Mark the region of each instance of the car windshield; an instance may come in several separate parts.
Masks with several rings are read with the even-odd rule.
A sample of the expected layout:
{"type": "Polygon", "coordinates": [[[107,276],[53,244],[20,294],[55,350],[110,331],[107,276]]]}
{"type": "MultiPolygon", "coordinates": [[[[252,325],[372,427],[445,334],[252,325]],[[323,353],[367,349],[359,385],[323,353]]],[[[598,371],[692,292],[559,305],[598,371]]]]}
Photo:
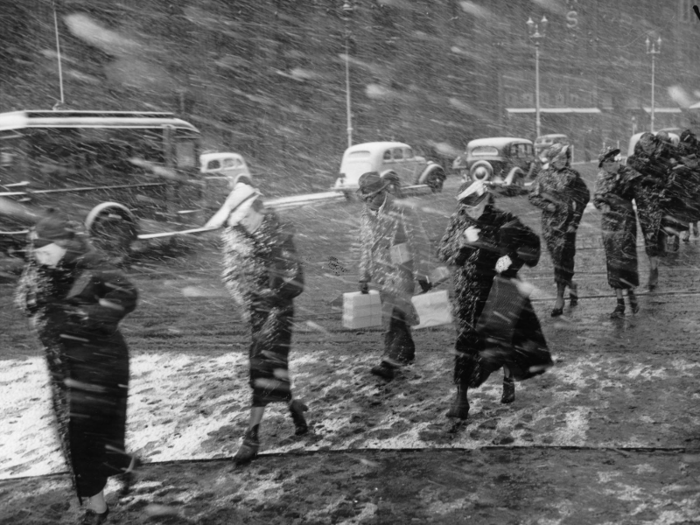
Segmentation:
{"type": "Polygon", "coordinates": [[[490,146],[478,146],[473,148],[471,152],[471,156],[496,156],[500,153],[497,148],[490,146]]]}

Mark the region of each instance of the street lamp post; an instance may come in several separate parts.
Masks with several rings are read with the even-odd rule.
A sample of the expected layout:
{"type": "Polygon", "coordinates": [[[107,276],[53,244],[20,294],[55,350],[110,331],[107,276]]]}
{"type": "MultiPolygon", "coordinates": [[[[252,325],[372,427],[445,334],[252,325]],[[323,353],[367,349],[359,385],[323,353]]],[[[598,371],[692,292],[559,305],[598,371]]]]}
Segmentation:
{"type": "Polygon", "coordinates": [[[352,125],[351,104],[350,71],[349,43],[350,37],[350,28],[349,23],[354,10],[350,0],[346,0],[342,7],[342,11],[345,29],[345,63],[346,97],[346,109],[347,129],[348,147],[352,146],[353,141],[352,138],[353,129],[352,125]]]}
{"type": "Polygon", "coordinates": [[[536,135],[538,138],[541,134],[540,103],[539,70],[539,52],[540,42],[545,38],[545,34],[548,21],[544,15],[539,24],[535,23],[530,16],[526,23],[528,27],[529,37],[533,42],[535,46],[535,103],[536,125],[536,135]],[[539,30],[541,26],[541,33],[539,30]]]}
{"type": "Polygon", "coordinates": [[[651,132],[654,133],[655,107],[655,57],[660,54],[661,44],[661,37],[658,37],[656,41],[650,40],[647,35],[646,42],[646,53],[651,56],[651,99],[650,124],[651,132]]]}

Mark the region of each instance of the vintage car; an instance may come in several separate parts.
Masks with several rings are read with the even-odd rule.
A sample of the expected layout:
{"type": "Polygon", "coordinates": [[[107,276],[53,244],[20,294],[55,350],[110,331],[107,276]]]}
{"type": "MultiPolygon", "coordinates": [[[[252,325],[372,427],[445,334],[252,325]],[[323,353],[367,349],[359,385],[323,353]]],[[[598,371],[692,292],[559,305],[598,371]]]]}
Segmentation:
{"type": "Polygon", "coordinates": [[[548,134],[537,137],[534,143],[535,154],[544,162],[543,158],[547,150],[554,144],[570,144],[569,138],[564,134],[548,134]]]}
{"type": "Polygon", "coordinates": [[[401,195],[402,190],[412,186],[421,185],[427,185],[433,193],[441,191],[446,175],[442,166],[421,156],[416,155],[412,147],[405,143],[389,141],[365,143],[351,146],[345,152],[342,159],[339,175],[333,187],[334,190],[341,190],[346,193],[357,190],[359,177],[366,172],[375,171],[379,172],[381,177],[391,182],[391,189],[396,195],[401,195]]]}
{"type": "Polygon", "coordinates": [[[236,180],[239,176],[245,176],[253,183],[252,175],[243,157],[239,154],[235,153],[206,152],[200,155],[200,171],[203,176],[220,176],[225,177],[232,182],[236,180]]]}
{"type": "Polygon", "coordinates": [[[509,137],[492,137],[473,140],[469,142],[465,153],[456,159],[453,165],[453,169],[458,170],[465,181],[472,181],[481,180],[495,184],[523,186],[527,180],[535,176],[538,163],[535,154],[532,141],[526,139],[509,137]]]}

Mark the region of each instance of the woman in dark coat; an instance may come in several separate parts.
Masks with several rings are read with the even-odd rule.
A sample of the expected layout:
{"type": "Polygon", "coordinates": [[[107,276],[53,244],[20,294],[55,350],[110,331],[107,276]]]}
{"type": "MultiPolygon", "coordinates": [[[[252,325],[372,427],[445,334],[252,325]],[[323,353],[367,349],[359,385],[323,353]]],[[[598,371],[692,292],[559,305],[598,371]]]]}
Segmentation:
{"type": "Polygon", "coordinates": [[[628,158],[627,165],[641,174],[635,181],[633,188],[638,217],[644,239],[646,253],[649,259],[650,273],[648,284],[649,290],[654,290],[658,284],[658,271],[659,257],[664,256],[666,252],[666,235],[662,229],[662,220],[665,214],[661,197],[663,191],[667,186],[669,170],[673,167],[673,163],[660,142],[652,133],[646,132],[640,138],[634,149],[634,154],[628,158]]]}
{"type": "Polygon", "coordinates": [[[500,343],[501,351],[489,352],[493,347],[478,327],[485,306],[497,272],[506,279],[516,279],[518,270],[525,264],[533,266],[539,261],[540,249],[539,237],[511,214],[497,209],[493,205],[493,197],[486,189],[483,182],[478,181],[462,189],[459,195],[460,206],[452,217],[438,248],[438,258],[456,268],[454,276],[455,298],[455,317],[459,326],[453,379],[457,389],[456,399],[446,416],[466,420],[469,410],[467,390],[481,385],[491,373],[503,366],[504,372],[502,403],[512,403],[515,396],[513,380],[521,380],[543,372],[552,362],[540,324],[528,299],[524,300],[522,309],[511,323],[512,337],[500,343]]]}
{"type": "Polygon", "coordinates": [[[574,272],[574,261],[576,250],[576,233],[586,206],[590,199],[589,190],[577,171],[570,168],[570,151],[567,145],[555,144],[547,152],[548,166],[539,173],[529,194],[529,202],[542,210],[542,233],[554,267],[554,276],[557,289],[557,296],[554,308],[551,313],[552,318],[563,314],[565,288],[570,288],[570,305],[575,306],[578,301],[577,286],[573,280],[574,272]]]}
{"type": "Polygon", "coordinates": [[[303,414],[309,408],[301,402],[293,399],[288,364],[294,311],[293,299],[303,292],[304,281],[302,265],[297,255],[290,226],[282,224],[273,210],[265,210],[259,192],[247,183],[238,182],[222,207],[206,225],[211,228],[226,226],[222,236],[224,247],[224,282],[236,303],[244,320],[250,324],[252,339],[249,354],[250,385],[252,389],[252,402],[250,422],[241,447],[233,460],[238,464],[245,464],[256,458],[259,448],[259,428],[267,403],[282,402],[287,404],[298,435],[308,433],[308,426],[303,414]]]}
{"type": "Polygon", "coordinates": [[[606,260],[608,283],[615,290],[617,305],[611,315],[612,319],[623,317],[626,309],[622,290],[626,290],[631,311],[636,314],[639,309],[638,303],[634,290],[639,284],[636,241],[637,237],[637,223],[632,201],[634,197],[633,187],[635,179],[639,177],[639,173],[625,166],[621,166],[617,157],[621,150],[613,149],[600,156],[599,167],[603,169],[598,173],[593,200],[594,206],[602,212],[601,228],[606,260]]]}
{"type": "Polygon", "coordinates": [[[43,346],[50,376],[53,409],[57,420],[59,437],[81,504],[85,498],[86,511],[83,523],[103,523],[108,513],[103,490],[109,476],[131,472],[137,460],[124,452],[129,369],[128,348],[118,328],[119,321],[136,307],[137,291],[121,272],[112,267],[97,253],[91,252],[66,219],[54,212],[38,223],[30,238],[27,261],[16,295],[17,305],[29,316],[43,346]]]}

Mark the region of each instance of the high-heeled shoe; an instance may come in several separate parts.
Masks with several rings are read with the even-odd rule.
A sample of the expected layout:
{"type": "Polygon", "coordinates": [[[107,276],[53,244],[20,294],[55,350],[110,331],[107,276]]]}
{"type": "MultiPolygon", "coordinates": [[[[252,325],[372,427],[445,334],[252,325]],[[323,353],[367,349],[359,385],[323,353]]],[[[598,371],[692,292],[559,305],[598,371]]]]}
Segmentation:
{"type": "Polygon", "coordinates": [[[300,436],[308,433],[309,428],[303,413],[308,411],[308,406],[298,400],[293,400],[289,406],[289,411],[295,426],[295,435],[300,436]]]}
{"type": "Polygon", "coordinates": [[[551,312],[551,317],[557,317],[563,315],[563,308],[553,308],[551,312]]]}
{"type": "Polygon", "coordinates": [[[103,524],[106,520],[109,514],[109,508],[108,506],[104,513],[98,513],[91,509],[86,509],[81,521],[80,520],[80,525],[98,525],[103,524]]]}
{"type": "Polygon", "coordinates": [[[246,435],[241,446],[233,458],[234,463],[239,466],[247,464],[254,460],[258,455],[260,444],[259,440],[248,435],[246,435]]]}
{"type": "Polygon", "coordinates": [[[515,386],[513,378],[509,378],[503,377],[503,388],[501,400],[501,404],[509,404],[515,401],[515,386]]]}
{"type": "Polygon", "coordinates": [[[623,318],[625,315],[625,308],[624,304],[618,304],[611,314],[610,313],[610,318],[615,319],[623,318]]]}

